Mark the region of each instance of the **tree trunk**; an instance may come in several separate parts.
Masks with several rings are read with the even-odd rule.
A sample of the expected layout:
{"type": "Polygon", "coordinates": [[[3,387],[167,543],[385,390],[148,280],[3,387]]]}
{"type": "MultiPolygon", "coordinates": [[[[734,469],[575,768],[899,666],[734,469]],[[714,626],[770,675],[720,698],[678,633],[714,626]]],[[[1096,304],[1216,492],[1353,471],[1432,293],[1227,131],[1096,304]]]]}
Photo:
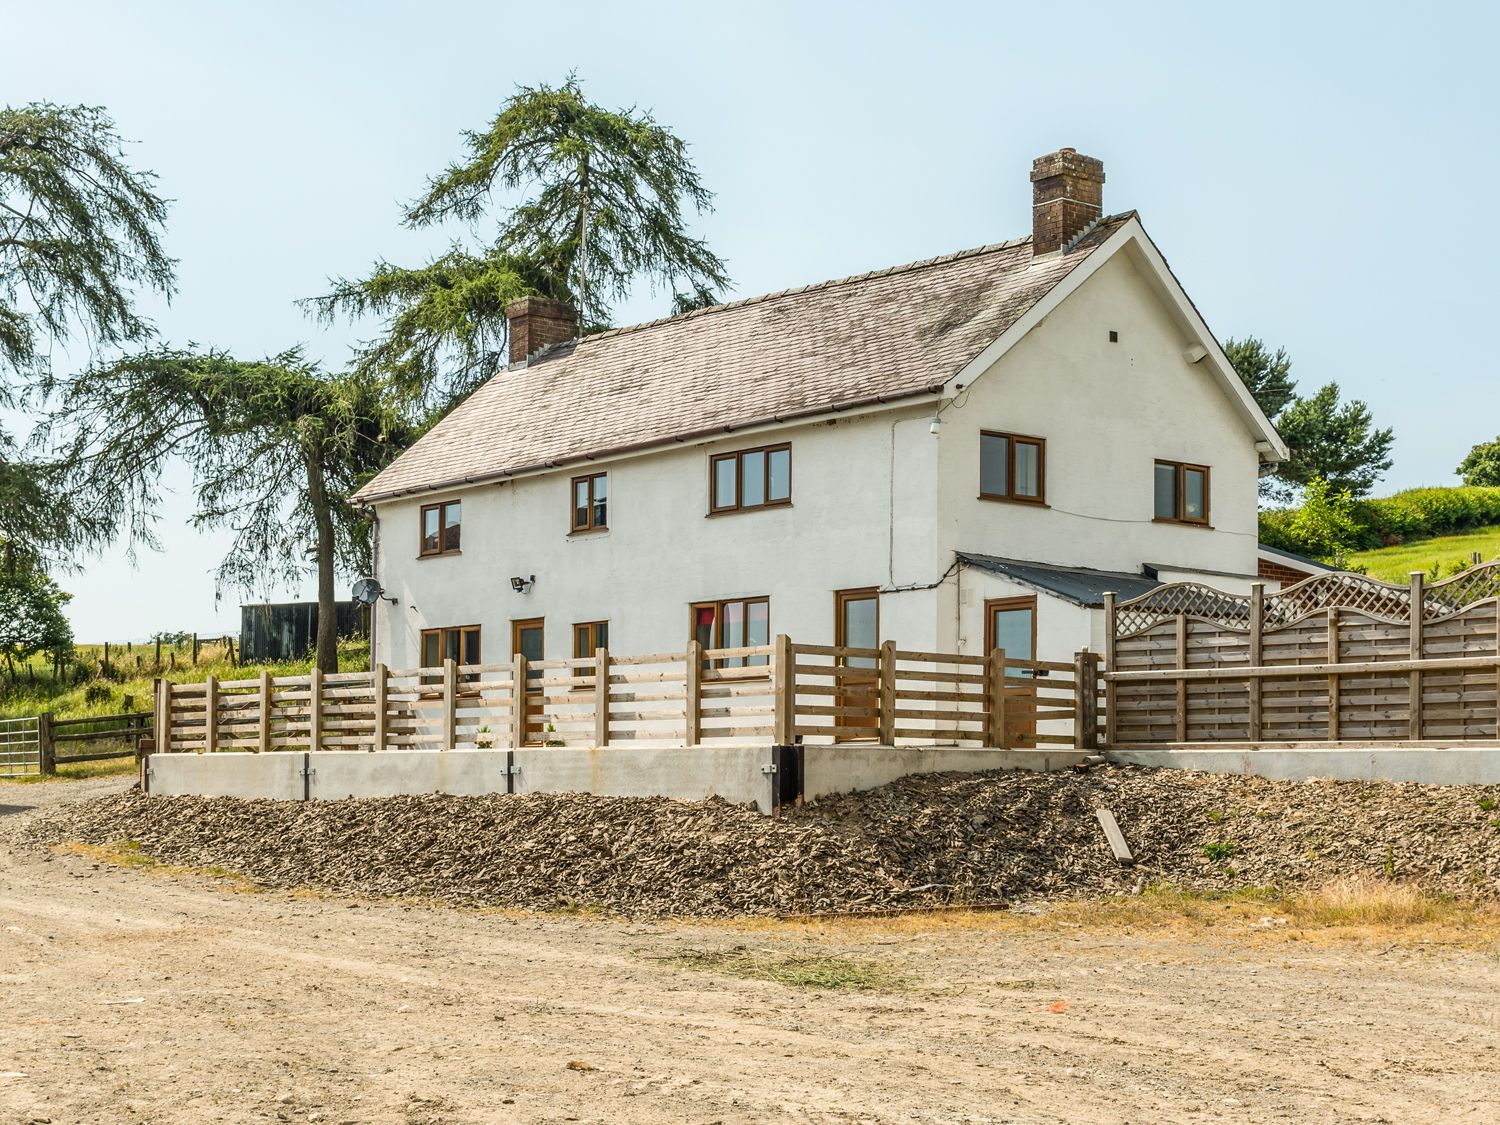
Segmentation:
{"type": "Polygon", "coordinates": [[[334,580],[334,568],[336,543],[334,522],[326,489],[319,445],[314,439],[304,436],[303,451],[308,477],[308,493],[315,520],[317,539],[317,567],[318,613],[315,658],[316,667],[325,673],[337,673],[337,610],[334,580]]]}

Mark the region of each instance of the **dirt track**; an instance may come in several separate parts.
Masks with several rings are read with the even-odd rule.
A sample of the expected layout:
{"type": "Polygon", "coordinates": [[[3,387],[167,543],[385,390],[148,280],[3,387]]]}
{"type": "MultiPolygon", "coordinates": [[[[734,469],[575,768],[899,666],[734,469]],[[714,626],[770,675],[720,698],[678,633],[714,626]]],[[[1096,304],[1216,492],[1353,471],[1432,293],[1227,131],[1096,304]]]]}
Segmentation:
{"type": "Polygon", "coordinates": [[[118,782],[0,786],[0,1122],[170,1122],[315,1121],[334,1122],[832,1122],[1493,1121],[1500,1068],[1500,959],[1493,950],[1299,942],[1217,930],[1181,937],[995,923],[921,931],[897,922],[831,928],[621,923],[590,918],[531,917],[230,891],[208,880],[98,867],[79,856],[45,860],[16,851],[5,837],[31,803],[104,793],[118,782]],[[832,953],[880,963],[911,980],[903,991],[813,993],[678,966],[671,957],[742,945],[770,951],[832,953]]]}

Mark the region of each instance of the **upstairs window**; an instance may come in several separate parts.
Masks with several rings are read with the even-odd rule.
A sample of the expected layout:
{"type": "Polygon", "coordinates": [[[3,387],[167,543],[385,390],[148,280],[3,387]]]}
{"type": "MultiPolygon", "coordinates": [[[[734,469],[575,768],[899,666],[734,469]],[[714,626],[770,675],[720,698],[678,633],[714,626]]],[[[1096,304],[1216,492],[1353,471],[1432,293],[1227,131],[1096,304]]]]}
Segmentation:
{"type": "Polygon", "coordinates": [[[1210,472],[1209,467],[1168,461],[1156,460],[1154,472],[1155,519],[1159,521],[1175,522],[1204,526],[1209,524],[1210,472]]]}
{"type": "Polygon", "coordinates": [[[424,557],[459,552],[461,529],[461,504],[458,500],[421,507],[421,536],[420,555],[424,557]]]}
{"type": "Polygon", "coordinates": [[[753,509],[790,504],[791,474],[791,448],[788,443],[714,456],[711,460],[710,489],[710,513],[753,509]]]}
{"type": "Polygon", "coordinates": [[[605,529],[607,525],[608,480],[605,473],[572,478],[572,531],[581,532],[605,529]]]}
{"type": "Polygon", "coordinates": [[[984,499],[1044,503],[1045,439],[982,430],[980,438],[980,496],[984,499]]]}

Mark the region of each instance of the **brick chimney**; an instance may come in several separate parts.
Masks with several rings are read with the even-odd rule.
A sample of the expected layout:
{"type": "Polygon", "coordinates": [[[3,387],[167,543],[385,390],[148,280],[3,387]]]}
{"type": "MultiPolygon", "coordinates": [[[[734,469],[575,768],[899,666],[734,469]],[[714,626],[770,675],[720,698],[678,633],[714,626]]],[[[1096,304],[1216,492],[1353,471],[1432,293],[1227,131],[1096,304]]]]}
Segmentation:
{"type": "Polygon", "coordinates": [[[1079,154],[1072,148],[1063,148],[1055,152],[1035,159],[1031,175],[1033,186],[1033,254],[1040,255],[1059,250],[1071,239],[1102,214],[1102,188],[1105,178],[1102,161],[1079,154]]]}
{"type": "Polygon", "coordinates": [[[570,303],[529,295],[510,302],[505,309],[509,333],[509,362],[513,364],[524,361],[545,347],[569,341],[575,337],[577,326],[577,311],[570,303]]]}

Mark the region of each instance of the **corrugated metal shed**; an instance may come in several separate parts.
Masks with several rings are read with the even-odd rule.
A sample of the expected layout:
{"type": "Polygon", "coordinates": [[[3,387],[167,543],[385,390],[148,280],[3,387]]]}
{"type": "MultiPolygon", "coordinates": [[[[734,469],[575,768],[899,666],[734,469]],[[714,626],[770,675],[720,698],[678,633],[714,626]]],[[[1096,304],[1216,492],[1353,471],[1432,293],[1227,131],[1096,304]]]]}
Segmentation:
{"type": "MultiPolygon", "coordinates": [[[[245,662],[291,660],[307,656],[315,645],[318,617],[318,602],[246,604],[241,607],[241,660],[245,662]]],[[[340,637],[361,636],[368,632],[367,608],[358,602],[337,602],[337,632],[340,637]]]]}
{"type": "Polygon", "coordinates": [[[1040,590],[1078,605],[1088,607],[1102,607],[1104,592],[1114,591],[1121,601],[1140,596],[1162,585],[1158,579],[1142,575],[1054,565],[959,552],[958,557],[963,563],[1040,590]]]}

